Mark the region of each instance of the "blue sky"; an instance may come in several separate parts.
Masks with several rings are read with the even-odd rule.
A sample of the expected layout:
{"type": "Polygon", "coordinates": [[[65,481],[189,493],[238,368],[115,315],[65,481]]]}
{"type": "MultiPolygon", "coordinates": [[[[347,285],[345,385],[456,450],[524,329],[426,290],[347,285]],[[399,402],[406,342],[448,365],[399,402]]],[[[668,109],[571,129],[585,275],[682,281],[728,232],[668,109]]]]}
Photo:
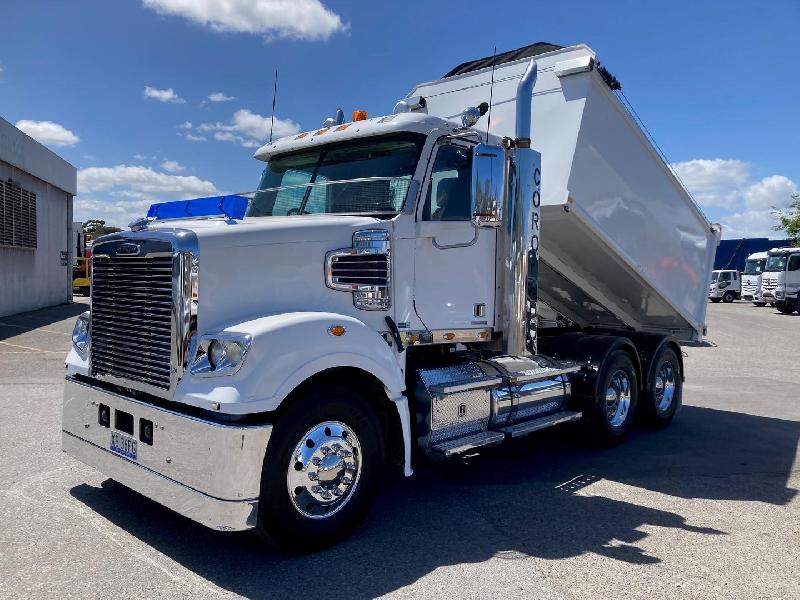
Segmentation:
{"type": "Polygon", "coordinates": [[[340,105],[348,115],[354,108],[366,108],[371,115],[387,113],[416,82],[438,78],[458,63],[485,55],[545,40],[562,46],[585,41],[621,82],[625,93],[710,218],[723,223],[727,237],[771,235],[770,206],[785,206],[800,184],[800,90],[796,45],[800,8],[798,0],[650,3],[629,1],[493,2],[462,1],[352,2],[341,0],[84,0],[80,2],[4,0],[4,33],[0,40],[0,115],[46,144],[80,169],[75,218],[101,217],[119,226],[144,213],[150,201],[253,189],[262,166],[252,158],[253,146],[262,140],[271,109],[273,73],[278,68],[277,133],[315,128],[340,105]]]}

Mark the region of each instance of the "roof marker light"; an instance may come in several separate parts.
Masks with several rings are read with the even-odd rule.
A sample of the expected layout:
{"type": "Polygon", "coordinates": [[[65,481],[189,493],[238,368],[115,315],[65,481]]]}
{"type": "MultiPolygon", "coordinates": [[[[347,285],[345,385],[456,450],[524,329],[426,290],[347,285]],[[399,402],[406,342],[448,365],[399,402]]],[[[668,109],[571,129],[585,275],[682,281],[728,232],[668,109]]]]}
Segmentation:
{"type": "Polygon", "coordinates": [[[309,132],[303,132],[295,137],[294,140],[299,140],[304,138],[308,136],[309,134],[309,132]]]}
{"type": "Polygon", "coordinates": [[[354,111],[352,121],[354,122],[366,120],[368,118],[368,114],[366,110],[362,110],[360,109],[354,111]]]}
{"type": "Polygon", "coordinates": [[[343,124],[335,128],[335,132],[343,131],[350,127],[352,123],[346,123],[348,124],[343,124]]]}

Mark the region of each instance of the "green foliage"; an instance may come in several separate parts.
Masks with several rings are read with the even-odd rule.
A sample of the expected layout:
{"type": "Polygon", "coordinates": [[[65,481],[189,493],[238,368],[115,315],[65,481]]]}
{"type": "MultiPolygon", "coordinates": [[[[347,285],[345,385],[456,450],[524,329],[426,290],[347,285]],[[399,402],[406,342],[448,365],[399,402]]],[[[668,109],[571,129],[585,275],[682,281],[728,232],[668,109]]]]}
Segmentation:
{"type": "Polygon", "coordinates": [[[774,230],[786,232],[787,236],[792,239],[794,246],[800,247],[800,194],[795,194],[791,203],[786,211],[778,210],[774,210],[774,214],[778,219],[778,224],[774,226],[774,230]]]}
{"type": "Polygon", "coordinates": [[[90,234],[94,238],[110,233],[121,231],[121,229],[116,227],[106,225],[104,220],[96,219],[89,219],[82,224],[82,231],[87,234],[90,234]]]}

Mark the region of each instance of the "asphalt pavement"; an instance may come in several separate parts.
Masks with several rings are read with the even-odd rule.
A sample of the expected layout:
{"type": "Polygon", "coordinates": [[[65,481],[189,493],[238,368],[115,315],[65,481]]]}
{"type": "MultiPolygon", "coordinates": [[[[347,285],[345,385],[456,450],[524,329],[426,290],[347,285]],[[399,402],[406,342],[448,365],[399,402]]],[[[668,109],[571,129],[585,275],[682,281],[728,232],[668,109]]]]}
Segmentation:
{"type": "Polygon", "coordinates": [[[308,556],[283,556],[262,547],[250,533],[227,534],[210,531],[107,479],[60,452],[60,409],[66,353],[75,316],[87,308],[85,299],[74,304],[0,319],[0,598],[202,598],[235,597],[314,599],[387,597],[402,598],[800,598],[800,514],[798,456],[800,432],[800,317],[742,303],[710,305],[708,343],[684,348],[686,369],[683,410],[670,428],[657,432],[637,430],[617,449],[599,451],[584,443],[577,427],[563,426],[486,452],[462,465],[422,466],[410,480],[389,471],[372,512],[353,537],[339,546],[308,556]]]}

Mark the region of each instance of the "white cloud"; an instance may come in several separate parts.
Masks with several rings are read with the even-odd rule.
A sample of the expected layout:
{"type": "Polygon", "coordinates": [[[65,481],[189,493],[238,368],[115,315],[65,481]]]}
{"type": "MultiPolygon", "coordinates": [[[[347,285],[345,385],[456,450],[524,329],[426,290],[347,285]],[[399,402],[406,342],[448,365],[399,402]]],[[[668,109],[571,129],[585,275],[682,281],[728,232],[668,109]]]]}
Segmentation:
{"type": "Polygon", "coordinates": [[[739,196],[739,188],[746,183],[749,177],[750,165],[742,161],[727,159],[697,159],[688,161],[675,163],[672,166],[686,186],[698,202],[706,207],[717,207],[730,208],[734,206],[739,196]]]}
{"type": "Polygon", "coordinates": [[[143,5],[163,15],[179,16],[218,31],[238,33],[261,34],[271,38],[283,37],[310,40],[325,40],[338,31],[343,31],[347,28],[338,15],[327,8],[318,0],[143,0],[143,5]]]}
{"type": "Polygon", "coordinates": [[[162,169],[168,172],[173,173],[181,172],[185,170],[185,167],[179,164],[177,161],[165,159],[161,164],[162,169]]]}
{"type": "Polygon", "coordinates": [[[187,132],[184,137],[188,140],[194,142],[200,142],[207,141],[207,137],[195,135],[187,132]]]}
{"type": "Polygon", "coordinates": [[[208,95],[207,99],[212,102],[226,102],[235,100],[237,98],[232,96],[228,96],[221,92],[215,92],[208,95]]]}
{"type": "Polygon", "coordinates": [[[798,187],[792,180],[782,175],[771,175],[756,181],[751,178],[751,165],[742,160],[719,159],[698,159],[677,163],[672,165],[693,196],[703,208],[712,210],[723,227],[723,238],[760,237],[781,237],[773,228],[777,221],[772,208],[785,209],[790,203],[792,194],[797,193],[798,187]]]}
{"type": "Polygon", "coordinates": [[[216,186],[210,181],[201,179],[195,176],[178,175],[157,171],[150,167],[142,166],[118,165],[111,167],[89,167],[78,171],[78,196],[75,201],[75,209],[76,219],[99,218],[106,220],[108,224],[123,227],[132,221],[145,215],[149,205],[156,202],[214,195],[218,193],[216,186]]]}
{"type": "Polygon", "coordinates": [[[50,121],[21,120],[16,122],[16,127],[41,143],[55,147],[73,146],[81,140],[76,134],[57,123],[50,121]]]}
{"type": "Polygon", "coordinates": [[[93,155],[88,153],[84,153],[83,156],[84,159],[91,161],[95,161],[96,159],[97,158],[93,155]]]}
{"type": "Polygon", "coordinates": [[[193,126],[193,125],[190,121],[186,121],[177,127],[180,129],[185,130],[191,130],[193,126]]]}
{"type": "Polygon", "coordinates": [[[143,97],[146,99],[153,99],[161,102],[170,103],[176,103],[180,104],[185,103],[185,100],[178,95],[171,87],[166,89],[158,89],[150,86],[146,86],[143,92],[143,97]]]}
{"type": "MultiPolygon", "coordinates": [[[[213,133],[213,138],[219,141],[236,142],[245,147],[258,147],[267,142],[272,119],[268,116],[263,116],[246,109],[242,109],[235,112],[229,123],[202,123],[196,127],[196,131],[206,133],[213,133]]],[[[275,117],[273,128],[273,139],[296,134],[300,131],[299,125],[290,119],[282,119],[275,117]]]]}

